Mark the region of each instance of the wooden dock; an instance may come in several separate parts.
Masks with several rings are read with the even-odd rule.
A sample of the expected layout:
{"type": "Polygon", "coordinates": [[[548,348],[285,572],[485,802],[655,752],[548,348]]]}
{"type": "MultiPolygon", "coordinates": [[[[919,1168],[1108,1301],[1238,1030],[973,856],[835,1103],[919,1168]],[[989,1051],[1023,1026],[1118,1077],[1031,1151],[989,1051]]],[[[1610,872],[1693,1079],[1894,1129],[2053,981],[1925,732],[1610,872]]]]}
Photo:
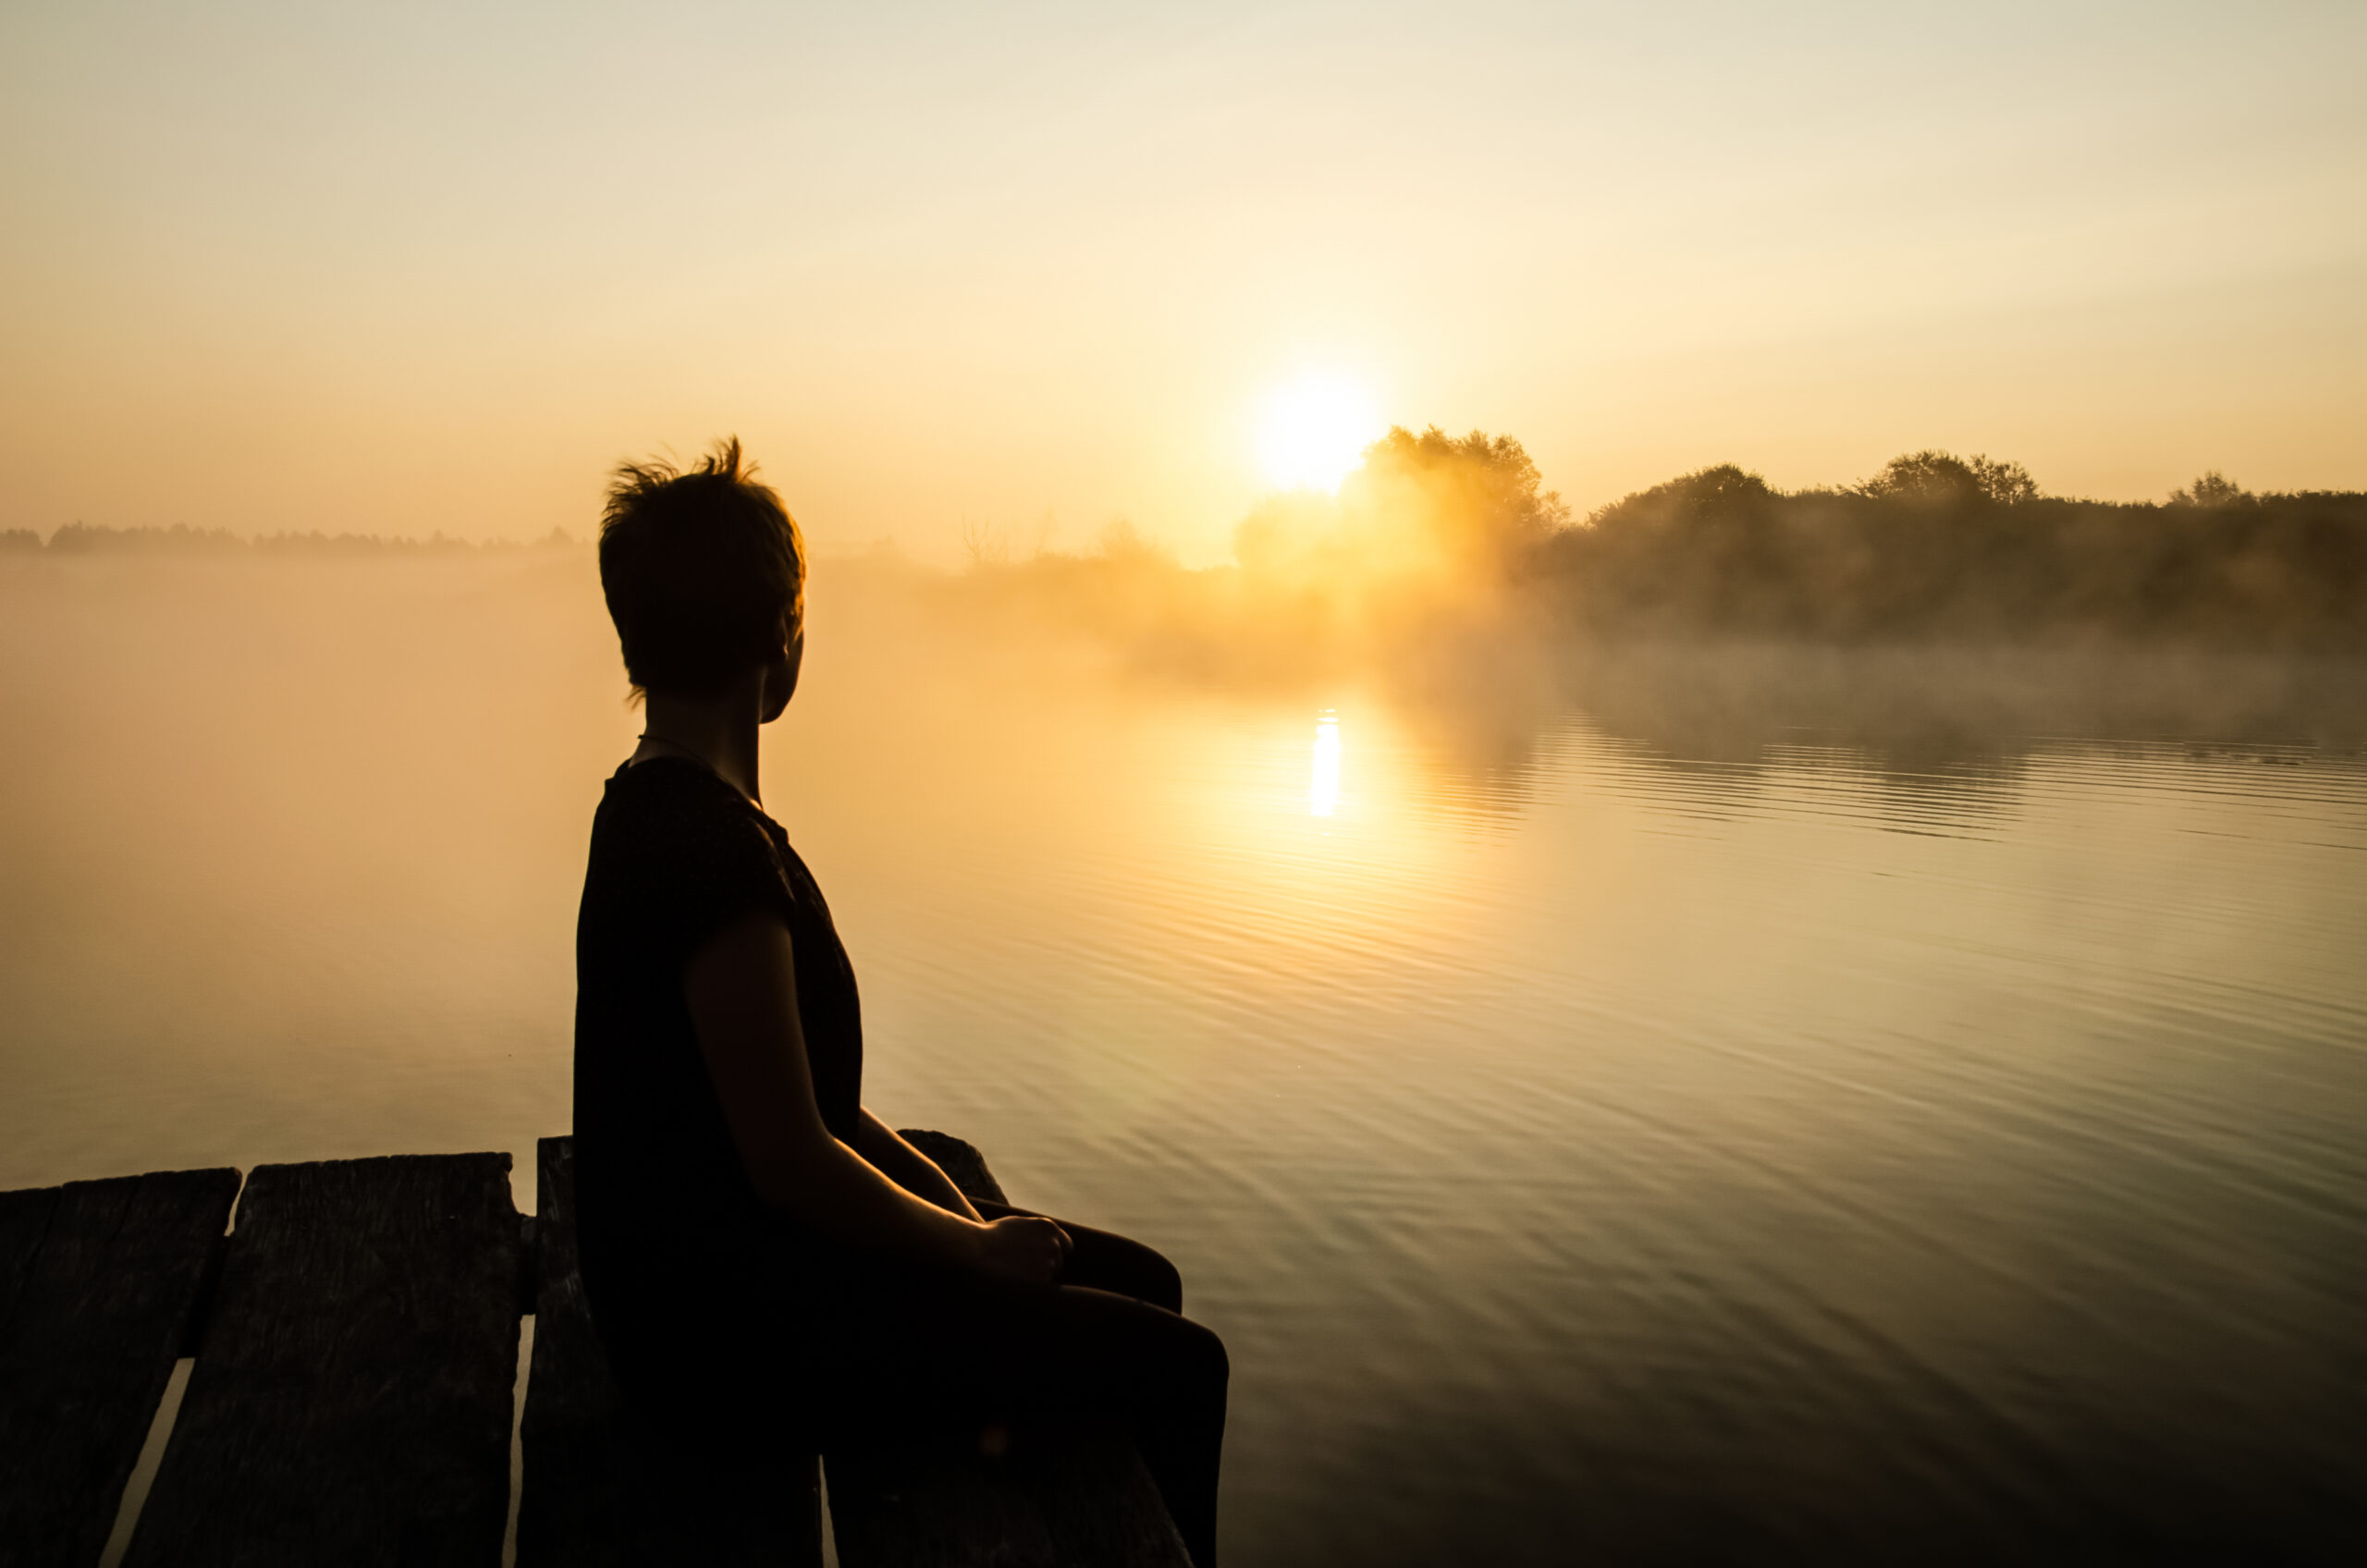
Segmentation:
{"type": "MultiPolygon", "coordinates": [[[[515,1558],[521,1568],[617,1568],[645,1563],[818,1565],[823,1561],[822,1473],[839,1562],[848,1568],[1188,1568],[1188,1557],[1131,1444],[1116,1431],[1032,1431],[998,1456],[933,1441],[840,1452],[716,1452],[691,1435],[644,1427],[622,1407],[593,1329],[576,1262],[571,1141],[555,1137],[538,1146],[538,1214],[526,1219],[512,1207],[508,1154],[412,1156],[257,1168],[166,1172],[0,1194],[0,1568],[94,1568],[178,1358],[194,1358],[184,1395],[125,1557],[125,1568],[339,1564],[498,1568],[511,1500],[513,1415],[523,1453],[515,1558]],[[535,1323],[522,1415],[515,1411],[521,1317],[535,1323]]],[[[943,1133],[906,1131],[973,1198],[1003,1199],[978,1151],[943,1133]]]]}

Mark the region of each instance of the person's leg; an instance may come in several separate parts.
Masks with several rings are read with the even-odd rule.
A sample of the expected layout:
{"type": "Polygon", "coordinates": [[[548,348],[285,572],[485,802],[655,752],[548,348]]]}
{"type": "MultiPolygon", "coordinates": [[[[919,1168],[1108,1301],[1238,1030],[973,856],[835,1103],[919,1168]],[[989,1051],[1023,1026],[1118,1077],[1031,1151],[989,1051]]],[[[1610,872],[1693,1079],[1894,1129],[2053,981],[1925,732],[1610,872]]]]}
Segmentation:
{"type": "Polygon", "coordinates": [[[1032,1290],[947,1271],[914,1271],[859,1292],[826,1349],[836,1390],[829,1403],[850,1422],[876,1426],[932,1411],[986,1421],[1062,1415],[1115,1416],[1129,1429],[1198,1568],[1214,1568],[1217,1495],[1229,1366],[1220,1340],[1201,1325],[1140,1300],[1074,1285],[1032,1290]]]}
{"type": "Polygon", "coordinates": [[[1230,1366],[1220,1339],[1203,1326],[1147,1303],[1086,1288],[1064,1286],[1004,1327],[1004,1335],[974,1348],[982,1392],[1000,1395],[1013,1410],[1051,1415],[1109,1413],[1123,1417],[1196,1566],[1215,1568],[1217,1500],[1230,1366]]]}
{"type": "MultiPolygon", "coordinates": [[[[1081,1333],[1080,1317],[1114,1317],[1107,1350],[1093,1344],[1094,1329],[1082,1329],[1087,1353],[1073,1361],[1080,1379],[1063,1390],[1068,1408],[1092,1408],[1097,1403],[1095,1379],[1105,1378],[1128,1392],[1126,1414],[1131,1433],[1193,1558],[1198,1568],[1215,1568],[1216,1528],[1222,1439],[1227,1411],[1229,1359],[1220,1338],[1203,1326],[1146,1304],[1084,1289],[1065,1289],[1055,1317],[1059,1335],[1081,1333]]],[[[1024,1361],[1011,1369],[1017,1377],[1029,1377],[1033,1369],[1024,1361]]]]}
{"type": "MultiPolygon", "coordinates": [[[[1182,1280],[1174,1265],[1157,1250],[1129,1237],[1055,1218],[1073,1240],[1073,1249],[1063,1269],[1061,1282],[1128,1296],[1178,1314],[1182,1312],[1182,1280]]],[[[987,1219],[1038,1212],[1011,1206],[979,1202],[974,1207],[987,1219]]]]}

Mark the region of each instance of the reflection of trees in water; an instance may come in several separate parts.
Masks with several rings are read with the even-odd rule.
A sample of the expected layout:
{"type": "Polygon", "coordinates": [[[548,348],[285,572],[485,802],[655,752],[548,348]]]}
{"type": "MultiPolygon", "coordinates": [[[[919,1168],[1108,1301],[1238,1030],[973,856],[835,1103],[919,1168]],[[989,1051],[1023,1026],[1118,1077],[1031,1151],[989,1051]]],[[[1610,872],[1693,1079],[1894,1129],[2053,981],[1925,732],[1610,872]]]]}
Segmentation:
{"type": "Polygon", "coordinates": [[[1490,647],[1466,645],[1433,651],[1429,659],[1399,661],[1379,672],[1377,685],[1415,753],[1416,800],[1420,806],[1469,827],[1485,829],[1511,827],[1532,801],[1539,781],[1552,767],[1549,753],[1570,728],[1569,702],[1557,671],[1544,659],[1490,647]]]}
{"type": "Polygon", "coordinates": [[[2034,756],[2067,742],[2176,743],[2214,754],[2255,755],[2294,744],[2353,753],[2367,742],[2367,687],[2355,662],[2162,649],[1894,649],[1674,641],[1658,643],[1504,643],[1387,669],[1380,686],[1421,753],[1425,804],[1471,821],[1508,820],[1526,807],[1562,746],[1598,745],[1661,776],[1684,809],[1711,816],[1759,809],[1775,779],[1797,794],[1828,788],[1852,793],[1853,810],[1914,831],[1975,831],[2017,801],[2034,756]]]}
{"type": "Polygon", "coordinates": [[[1239,525],[1233,566],[1188,571],[1118,527],[1090,554],[1012,561],[976,546],[971,573],[921,586],[935,623],[1000,640],[1083,634],[1138,678],[1278,695],[1364,687],[1387,697],[1416,746],[1424,804],[1473,823],[1507,822],[1532,800],[1558,736],[1629,747],[1691,810],[1749,810],[1770,784],[1873,793],[1852,809],[1910,829],[1962,830],[2013,804],[2032,755],[2054,739],[2356,744],[2366,729],[2357,673],[2367,618],[2367,495],[2251,496],[2213,473],[2160,508],[2045,497],[2018,464],[1926,451],[1905,455],[1859,485],[1785,494],[1734,466],[1708,469],[1627,497],[1575,526],[1516,440],[1392,430],[1332,496],[1306,492],[1269,499],[1239,525]]]}
{"type": "Polygon", "coordinates": [[[1475,826],[1511,823],[1557,769],[1555,748],[1602,744],[1667,778],[1669,799],[1709,814],[1760,810],[1770,782],[1860,791],[1851,810],[1915,830],[1973,831],[2018,800],[2032,757],[2065,741],[2356,749],[2367,739],[2367,684],[2359,655],[2235,647],[2165,639],[2036,642],[1998,637],[1882,641],[1577,631],[1537,598],[1500,583],[1354,581],[1264,582],[1233,568],[1197,572],[1112,548],[1092,557],[1050,557],[947,578],[889,563],[832,563],[816,591],[878,606],[897,601],[918,612],[914,629],[999,646],[1071,645],[1151,684],[1306,702],[1310,712],[1353,688],[1385,701],[1411,747],[1422,806],[1475,826]]]}

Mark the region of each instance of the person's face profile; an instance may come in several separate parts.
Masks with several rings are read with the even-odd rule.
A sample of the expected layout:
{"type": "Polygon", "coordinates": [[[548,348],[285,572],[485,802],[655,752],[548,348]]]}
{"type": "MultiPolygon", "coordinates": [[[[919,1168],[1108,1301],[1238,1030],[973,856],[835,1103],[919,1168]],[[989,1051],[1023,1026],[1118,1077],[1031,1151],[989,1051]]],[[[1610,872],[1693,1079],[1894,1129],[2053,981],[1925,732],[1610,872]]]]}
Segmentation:
{"type": "Polygon", "coordinates": [[[795,691],[801,670],[803,646],[803,631],[801,624],[790,632],[777,658],[765,668],[765,703],[761,722],[769,723],[778,718],[785,709],[795,691]]]}

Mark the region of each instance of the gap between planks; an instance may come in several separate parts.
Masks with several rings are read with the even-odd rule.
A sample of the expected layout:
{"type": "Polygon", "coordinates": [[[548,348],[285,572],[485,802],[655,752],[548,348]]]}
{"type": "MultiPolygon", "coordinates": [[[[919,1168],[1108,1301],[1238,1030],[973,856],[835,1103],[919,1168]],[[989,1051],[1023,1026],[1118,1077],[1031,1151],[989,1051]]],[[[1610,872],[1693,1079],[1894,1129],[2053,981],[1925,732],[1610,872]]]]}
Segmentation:
{"type": "Polygon", "coordinates": [[[153,1481],[172,1429],[177,1421],[194,1359],[185,1356],[178,1358],[119,1503],[117,1517],[99,1561],[98,1568],[118,1568],[153,1481]]]}
{"type": "MultiPolygon", "coordinates": [[[[194,1363],[193,1354],[178,1356],[119,1502],[117,1514],[96,1568],[119,1568],[151,1490],[179,1412],[194,1363]]],[[[199,1321],[190,1325],[189,1347],[192,1352],[202,1336],[204,1314],[210,1313],[213,1278],[218,1275],[223,1255],[217,1250],[207,1285],[200,1293],[199,1321]]],[[[239,1170],[239,1191],[233,1197],[218,1250],[235,1231],[239,1201],[243,1198],[250,1167],[239,1170]]]]}

